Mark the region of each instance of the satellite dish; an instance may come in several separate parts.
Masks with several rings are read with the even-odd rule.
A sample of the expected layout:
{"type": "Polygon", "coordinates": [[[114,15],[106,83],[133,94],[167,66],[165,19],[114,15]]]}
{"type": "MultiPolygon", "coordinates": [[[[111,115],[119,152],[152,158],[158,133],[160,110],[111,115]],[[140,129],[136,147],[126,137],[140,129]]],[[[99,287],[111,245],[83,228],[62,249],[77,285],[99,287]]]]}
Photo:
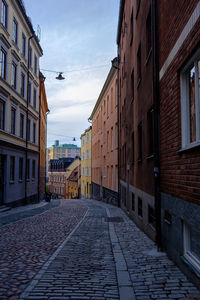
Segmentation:
{"type": "Polygon", "coordinates": [[[41,37],[41,29],[39,25],[37,25],[37,37],[40,43],[41,37]]]}

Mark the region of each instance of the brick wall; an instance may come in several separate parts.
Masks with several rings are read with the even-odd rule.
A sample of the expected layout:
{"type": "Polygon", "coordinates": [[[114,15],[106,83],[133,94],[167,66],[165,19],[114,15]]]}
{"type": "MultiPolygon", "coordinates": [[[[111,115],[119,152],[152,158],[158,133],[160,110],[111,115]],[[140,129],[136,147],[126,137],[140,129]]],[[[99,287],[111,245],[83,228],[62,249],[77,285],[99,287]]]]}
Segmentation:
{"type": "MultiPolygon", "coordinates": [[[[172,62],[165,73],[160,82],[160,129],[161,163],[161,190],[165,193],[189,201],[200,204],[200,182],[199,178],[200,158],[200,146],[186,151],[180,152],[181,146],[181,116],[180,71],[194,53],[199,46],[200,36],[200,18],[195,25],[189,34],[172,62]]],[[[199,1],[191,1],[188,5],[188,1],[177,1],[176,5],[173,5],[174,1],[170,1],[166,2],[168,13],[166,15],[165,7],[165,3],[160,3],[159,11],[160,19],[160,27],[159,31],[160,41],[160,68],[161,68],[176,40],[180,34],[194,9],[196,5],[199,1]],[[170,16],[173,10],[173,16],[170,16]]]]}

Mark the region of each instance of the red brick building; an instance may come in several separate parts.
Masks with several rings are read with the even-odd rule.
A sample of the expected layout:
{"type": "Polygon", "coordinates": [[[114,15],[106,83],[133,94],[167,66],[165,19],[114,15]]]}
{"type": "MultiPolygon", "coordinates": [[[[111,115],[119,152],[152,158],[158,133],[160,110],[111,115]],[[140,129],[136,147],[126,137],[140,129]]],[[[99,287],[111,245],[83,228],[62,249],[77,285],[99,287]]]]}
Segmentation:
{"type": "Polygon", "coordinates": [[[159,31],[159,71],[160,93],[160,163],[161,185],[162,227],[162,238],[164,247],[170,255],[188,276],[190,276],[199,286],[200,270],[200,85],[199,81],[200,75],[200,0],[186,1],[178,0],[176,1],[170,0],[168,1],[158,1],[159,31]]]}
{"type": "Polygon", "coordinates": [[[121,206],[129,215],[140,228],[144,231],[154,240],[156,239],[155,220],[154,165],[155,154],[154,149],[154,116],[153,81],[153,62],[152,39],[152,15],[151,0],[139,1],[133,0],[127,1],[121,0],[120,5],[117,39],[119,63],[118,81],[119,95],[119,149],[120,153],[119,158],[120,190],[121,206]]]}

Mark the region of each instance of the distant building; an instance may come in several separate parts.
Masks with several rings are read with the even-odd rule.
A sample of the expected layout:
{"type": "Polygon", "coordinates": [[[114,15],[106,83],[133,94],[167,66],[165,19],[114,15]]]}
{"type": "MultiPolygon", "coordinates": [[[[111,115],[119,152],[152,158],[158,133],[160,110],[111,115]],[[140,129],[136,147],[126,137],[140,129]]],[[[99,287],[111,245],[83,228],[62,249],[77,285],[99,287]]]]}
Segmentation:
{"type": "Polygon", "coordinates": [[[54,145],[53,146],[48,148],[48,161],[49,163],[50,159],[69,158],[74,158],[81,155],[81,148],[76,145],[72,144],[59,144],[59,142],[60,141],[56,140],[54,145]]]}
{"type": "Polygon", "coordinates": [[[49,191],[52,193],[56,194],[58,197],[59,198],[66,198],[66,172],[69,166],[74,160],[73,158],[59,158],[61,159],[50,160],[48,174],[48,183],[49,191]]]}
{"type": "Polygon", "coordinates": [[[92,131],[92,127],[90,126],[89,128],[85,130],[85,131],[81,136],[81,197],[86,198],[91,198],[91,143],[92,131]]]}
{"type": "Polygon", "coordinates": [[[14,1],[8,0],[2,0],[0,3],[1,7],[0,34],[0,204],[13,205],[25,204],[34,201],[38,201],[39,147],[39,95],[40,91],[39,70],[39,60],[43,52],[30,20],[26,13],[26,11],[22,1],[18,0],[14,1]]]}
{"type": "MultiPolygon", "coordinates": [[[[77,166],[78,168],[79,166],[78,171],[80,171],[79,169],[81,164],[81,159],[80,157],[76,157],[71,164],[70,164],[66,170],[66,175],[65,173],[66,181],[66,197],[67,199],[70,198],[69,186],[69,182],[68,179],[72,173],[73,171],[73,170],[77,169],[77,166]]],[[[78,180],[78,188],[80,184],[81,172],[79,172],[78,180]]],[[[79,190],[79,194],[80,196],[80,192],[79,190]]]]}
{"type": "Polygon", "coordinates": [[[79,198],[80,194],[79,196],[80,189],[79,184],[80,183],[79,179],[81,175],[80,174],[80,163],[79,166],[78,166],[74,169],[70,175],[67,180],[68,182],[68,198],[71,199],[75,199],[79,198]]]}
{"type": "Polygon", "coordinates": [[[118,205],[118,155],[117,124],[117,70],[112,66],[103,87],[90,117],[92,121],[92,196],[97,199],[100,199],[118,205]]]}

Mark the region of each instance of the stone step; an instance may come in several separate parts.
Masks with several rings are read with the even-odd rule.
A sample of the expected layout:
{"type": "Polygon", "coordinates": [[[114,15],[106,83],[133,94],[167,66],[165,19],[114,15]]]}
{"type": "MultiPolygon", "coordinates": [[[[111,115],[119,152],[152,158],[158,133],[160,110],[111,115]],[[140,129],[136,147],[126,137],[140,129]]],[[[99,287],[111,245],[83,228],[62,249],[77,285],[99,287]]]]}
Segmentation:
{"type": "Polygon", "coordinates": [[[0,213],[8,211],[12,208],[4,205],[0,205],[0,213]]]}

